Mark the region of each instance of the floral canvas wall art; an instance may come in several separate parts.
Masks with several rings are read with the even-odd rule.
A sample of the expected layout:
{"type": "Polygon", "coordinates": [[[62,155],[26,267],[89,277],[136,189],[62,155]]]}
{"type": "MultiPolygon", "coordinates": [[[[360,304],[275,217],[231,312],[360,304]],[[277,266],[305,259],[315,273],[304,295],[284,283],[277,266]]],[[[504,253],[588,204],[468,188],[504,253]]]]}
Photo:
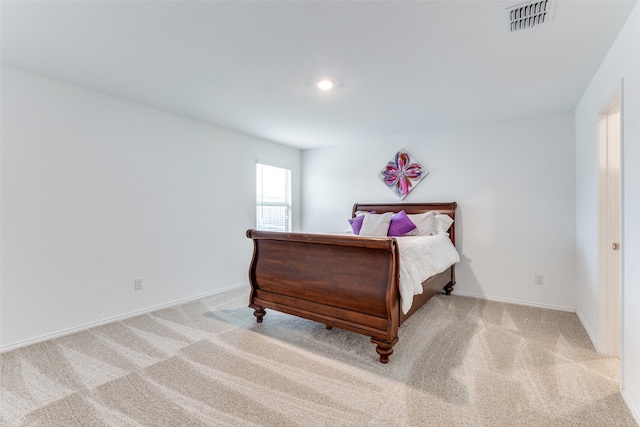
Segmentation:
{"type": "Polygon", "coordinates": [[[400,150],[391,161],[389,161],[379,174],[379,177],[402,201],[429,172],[417,162],[404,150],[400,150]]]}

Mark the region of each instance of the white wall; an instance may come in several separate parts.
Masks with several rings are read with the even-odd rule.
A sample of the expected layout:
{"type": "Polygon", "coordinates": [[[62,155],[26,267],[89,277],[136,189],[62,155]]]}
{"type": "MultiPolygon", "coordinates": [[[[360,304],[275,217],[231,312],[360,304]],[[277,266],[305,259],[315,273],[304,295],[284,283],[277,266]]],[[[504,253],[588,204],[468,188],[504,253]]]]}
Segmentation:
{"type": "Polygon", "coordinates": [[[303,152],[303,229],[310,231],[331,231],[344,230],[354,202],[398,202],[396,196],[378,179],[377,174],[400,148],[404,148],[431,172],[405,200],[406,202],[439,201],[457,201],[459,206],[456,215],[456,244],[462,259],[456,270],[457,281],[456,292],[503,300],[574,310],[575,260],[575,163],[573,114],[568,112],[553,115],[422,134],[335,148],[308,150],[303,152]],[[544,274],[544,286],[534,285],[535,273],[544,274]]]}
{"type": "Polygon", "coordinates": [[[623,395],[638,422],[640,422],[640,334],[637,327],[640,323],[640,252],[640,119],[640,24],[640,5],[636,4],[634,10],[583,96],[575,111],[576,133],[576,175],[577,189],[576,193],[577,271],[577,310],[598,347],[598,335],[597,320],[598,309],[597,184],[597,118],[598,114],[620,86],[620,81],[624,78],[623,107],[623,235],[622,244],[623,268],[622,284],[623,288],[623,345],[621,354],[623,395]]]}
{"type": "MultiPolygon", "coordinates": [[[[247,229],[255,226],[255,160],[292,169],[294,200],[300,200],[300,151],[219,128],[8,67],[2,67],[1,254],[0,350],[72,329],[247,282],[247,271],[252,252],[252,242],[244,236],[247,229]],[[134,292],[133,279],[143,277],[144,290],[134,292]]],[[[299,228],[299,207],[294,204],[294,228],[299,228]]]]}

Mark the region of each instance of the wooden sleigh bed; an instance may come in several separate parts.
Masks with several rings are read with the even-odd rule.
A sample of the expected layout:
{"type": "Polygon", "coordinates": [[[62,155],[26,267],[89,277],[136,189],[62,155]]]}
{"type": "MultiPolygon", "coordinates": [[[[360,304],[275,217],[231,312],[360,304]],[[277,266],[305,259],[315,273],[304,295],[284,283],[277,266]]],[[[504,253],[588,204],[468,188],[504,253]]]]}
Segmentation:
{"type": "MultiPolygon", "coordinates": [[[[397,341],[399,326],[433,296],[441,291],[450,294],[455,284],[454,266],[422,282],[423,294],[415,295],[409,312],[405,315],[400,308],[399,279],[399,252],[397,240],[391,237],[365,237],[346,234],[314,234],[260,231],[251,229],[247,231],[247,237],[254,240],[254,252],[249,271],[251,290],[249,307],[253,308],[257,322],[261,323],[268,308],[325,324],[329,330],[333,326],[370,336],[382,363],[387,363],[397,341]]],[[[354,204],[352,218],[357,211],[396,212],[403,210],[408,214],[417,214],[429,211],[436,211],[454,217],[457,203],[393,204],[354,204]]],[[[449,230],[450,239],[455,246],[455,221],[449,230]]]]}

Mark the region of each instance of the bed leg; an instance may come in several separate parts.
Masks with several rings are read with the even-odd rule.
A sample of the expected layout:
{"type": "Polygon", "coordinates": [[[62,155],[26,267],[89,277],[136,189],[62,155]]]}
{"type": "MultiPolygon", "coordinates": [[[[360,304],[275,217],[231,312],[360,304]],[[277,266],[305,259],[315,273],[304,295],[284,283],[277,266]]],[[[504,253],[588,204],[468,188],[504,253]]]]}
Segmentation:
{"type": "Polygon", "coordinates": [[[380,362],[384,364],[388,363],[389,359],[393,352],[393,345],[397,342],[397,338],[391,343],[390,343],[373,338],[371,340],[372,343],[377,345],[376,351],[380,356],[380,362]]]}
{"type": "Polygon", "coordinates": [[[455,266],[452,266],[451,276],[451,280],[444,288],[445,293],[446,295],[450,295],[452,291],[455,284],[456,284],[455,277],[455,266]]]}
{"type": "Polygon", "coordinates": [[[332,328],[332,326],[330,325],[325,325],[327,330],[331,330],[332,328]]]}
{"type": "Polygon", "coordinates": [[[257,323],[261,323],[263,322],[263,318],[266,313],[266,311],[261,307],[254,307],[254,313],[253,313],[256,318],[257,323]]]}

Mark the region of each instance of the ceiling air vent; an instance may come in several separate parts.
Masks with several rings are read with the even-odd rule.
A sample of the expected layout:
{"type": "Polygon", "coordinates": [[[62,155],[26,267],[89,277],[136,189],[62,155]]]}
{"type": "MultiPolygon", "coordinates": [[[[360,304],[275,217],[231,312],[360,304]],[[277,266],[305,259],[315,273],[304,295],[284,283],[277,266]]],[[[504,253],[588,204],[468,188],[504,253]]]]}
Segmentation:
{"type": "Polygon", "coordinates": [[[535,26],[550,22],[552,18],[553,0],[540,0],[538,1],[531,1],[514,6],[506,9],[506,13],[508,22],[508,27],[510,32],[531,28],[535,26]]]}

